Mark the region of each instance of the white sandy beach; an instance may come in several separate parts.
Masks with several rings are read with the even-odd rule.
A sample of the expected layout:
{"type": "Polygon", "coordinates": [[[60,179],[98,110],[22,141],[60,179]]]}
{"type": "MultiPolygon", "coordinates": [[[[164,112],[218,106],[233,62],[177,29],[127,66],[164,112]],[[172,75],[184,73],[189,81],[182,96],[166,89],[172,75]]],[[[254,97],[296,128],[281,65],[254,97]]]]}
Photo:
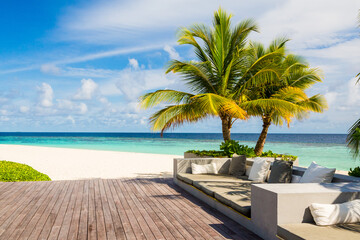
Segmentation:
{"type": "Polygon", "coordinates": [[[61,148],[14,145],[0,145],[0,160],[4,160],[27,164],[37,170],[48,175],[53,180],[69,180],[95,178],[109,178],[132,177],[152,175],[171,175],[173,166],[173,158],[182,156],[174,155],[152,154],[93,150],[61,148]]]}

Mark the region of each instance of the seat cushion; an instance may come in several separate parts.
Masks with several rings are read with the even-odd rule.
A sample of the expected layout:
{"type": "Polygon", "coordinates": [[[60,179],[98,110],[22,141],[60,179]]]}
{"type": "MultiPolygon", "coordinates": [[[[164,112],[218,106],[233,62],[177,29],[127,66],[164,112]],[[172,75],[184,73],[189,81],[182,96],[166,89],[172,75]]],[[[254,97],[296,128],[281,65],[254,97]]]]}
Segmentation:
{"type": "Polygon", "coordinates": [[[178,173],[177,176],[178,179],[183,181],[189,184],[193,185],[193,182],[196,181],[208,181],[212,182],[216,181],[223,182],[236,182],[241,181],[241,179],[246,179],[248,178],[245,176],[240,177],[242,178],[240,179],[235,177],[233,176],[220,174],[216,175],[204,174],[196,174],[196,175],[189,173],[178,173]]]}
{"type": "Polygon", "coordinates": [[[207,194],[213,197],[222,203],[228,206],[249,217],[250,217],[251,203],[251,187],[252,181],[246,180],[241,180],[237,182],[217,182],[195,181],[194,186],[203,191],[207,194]]]}
{"type": "Polygon", "coordinates": [[[284,224],[278,226],[278,236],[284,239],[294,239],[298,240],[302,239],[315,240],[324,240],[353,239],[360,239],[360,223],[350,224],[342,224],[330,226],[318,226],[314,224],[308,223],[300,223],[298,224],[284,224]]]}

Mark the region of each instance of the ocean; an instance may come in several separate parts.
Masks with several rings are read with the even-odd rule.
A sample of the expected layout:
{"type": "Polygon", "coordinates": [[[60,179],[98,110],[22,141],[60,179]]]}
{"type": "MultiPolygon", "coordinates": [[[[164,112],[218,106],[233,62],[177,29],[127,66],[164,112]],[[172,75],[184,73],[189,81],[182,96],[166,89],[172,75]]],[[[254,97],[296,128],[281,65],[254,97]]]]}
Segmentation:
{"type": "MultiPolygon", "coordinates": [[[[42,133],[38,132],[34,133],[26,132],[2,132],[0,135],[0,144],[11,144],[54,147],[102,150],[115,151],[148,153],[181,155],[188,150],[219,150],[219,146],[222,141],[222,134],[218,133],[165,133],[162,139],[158,133],[71,133],[67,132],[59,133],[42,133]]],[[[334,167],[340,170],[348,170],[360,165],[360,160],[354,160],[348,150],[345,144],[346,134],[269,134],[265,146],[264,150],[271,150],[274,152],[295,155],[299,157],[300,166],[308,166],[313,160],[319,164],[328,167],[334,167]]],[[[232,139],[237,140],[242,144],[254,146],[259,134],[248,134],[232,133],[232,139]]]]}

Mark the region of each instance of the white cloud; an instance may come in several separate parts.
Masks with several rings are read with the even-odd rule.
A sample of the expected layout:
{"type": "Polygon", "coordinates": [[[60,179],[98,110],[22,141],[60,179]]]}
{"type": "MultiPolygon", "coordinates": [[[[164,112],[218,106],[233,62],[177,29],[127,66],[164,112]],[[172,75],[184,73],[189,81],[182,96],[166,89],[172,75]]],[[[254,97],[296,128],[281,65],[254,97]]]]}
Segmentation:
{"type": "Polygon", "coordinates": [[[336,92],[328,92],[324,95],[327,101],[329,107],[333,105],[334,102],[335,104],[336,97],[337,99],[338,93],[336,92]]]}
{"type": "Polygon", "coordinates": [[[173,39],[174,34],[180,26],[187,26],[194,23],[201,22],[210,23],[213,13],[220,5],[225,9],[237,15],[237,19],[247,17],[252,17],[260,15],[268,8],[283,2],[285,0],[274,0],[272,1],[260,0],[254,2],[226,0],[191,1],[193,0],[174,1],[152,0],[154,1],[141,0],[127,1],[112,0],[108,1],[96,1],[72,8],[62,17],[59,23],[60,27],[55,35],[56,39],[71,40],[101,44],[117,43],[120,41],[128,43],[141,42],[147,37],[148,43],[160,41],[164,43],[164,38],[173,39]],[[157,34],[171,31],[172,35],[157,34]]]}
{"type": "Polygon", "coordinates": [[[84,103],[80,103],[79,107],[80,113],[81,114],[85,114],[88,110],[87,105],[84,103]]]}
{"type": "Polygon", "coordinates": [[[70,115],[65,118],[67,119],[65,120],[70,121],[74,126],[76,122],[74,118],[70,115]]]}
{"type": "Polygon", "coordinates": [[[288,0],[282,4],[274,5],[258,18],[261,29],[261,33],[258,37],[268,41],[279,35],[285,35],[294,40],[290,43],[297,48],[302,48],[327,47],[342,41],[344,37],[348,37],[343,32],[351,29],[355,30],[356,26],[358,10],[360,7],[360,2],[356,0],[348,0],[345,4],[340,1],[319,0],[315,1],[309,0],[288,0]]]}
{"type": "Polygon", "coordinates": [[[46,73],[58,75],[60,72],[61,71],[60,68],[53,64],[42,64],[40,68],[41,72],[46,73]]]}
{"type": "Polygon", "coordinates": [[[116,86],[128,100],[133,100],[137,99],[144,91],[154,89],[164,88],[175,83],[175,79],[165,75],[164,71],[161,69],[139,70],[129,69],[125,69],[121,71],[116,79],[116,86]]]}
{"type": "Polygon", "coordinates": [[[170,58],[172,59],[181,60],[179,53],[172,47],[168,45],[165,45],[164,50],[165,51],[168,53],[170,58]]]}
{"type": "Polygon", "coordinates": [[[43,84],[36,89],[38,89],[39,97],[39,104],[44,107],[51,107],[53,104],[53,90],[51,86],[47,83],[41,83],[43,84]]]}
{"type": "Polygon", "coordinates": [[[357,79],[355,77],[348,82],[348,95],[347,93],[348,99],[348,103],[349,105],[358,106],[356,107],[360,106],[360,85],[358,84],[356,84],[357,79]]]}
{"type": "Polygon", "coordinates": [[[69,111],[73,113],[74,114],[84,114],[88,112],[88,108],[86,104],[84,103],[77,103],[67,99],[57,99],[57,106],[59,110],[63,110],[64,113],[69,113],[69,111]]]}
{"type": "Polygon", "coordinates": [[[20,110],[21,113],[25,113],[29,112],[29,109],[31,109],[27,106],[21,106],[19,110],[20,110]]]}
{"type": "Polygon", "coordinates": [[[136,70],[140,67],[139,66],[138,61],[134,58],[130,58],[129,61],[130,66],[136,70]]]}
{"type": "Polygon", "coordinates": [[[80,89],[78,91],[74,96],[74,99],[81,100],[90,100],[93,96],[98,87],[98,85],[91,79],[82,79],[81,81],[82,85],[80,89]]]}

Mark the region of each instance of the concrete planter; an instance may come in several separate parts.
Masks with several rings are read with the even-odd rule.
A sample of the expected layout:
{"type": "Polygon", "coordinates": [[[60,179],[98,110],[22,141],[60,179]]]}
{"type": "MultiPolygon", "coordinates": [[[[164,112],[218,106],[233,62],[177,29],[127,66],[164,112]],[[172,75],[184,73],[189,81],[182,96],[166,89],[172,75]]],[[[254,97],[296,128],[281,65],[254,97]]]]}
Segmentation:
{"type": "Polygon", "coordinates": [[[194,153],[184,152],[184,158],[214,158],[211,156],[201,156],[194,153]]]}
{"type": "MultiPolygon", "coordinates": [[[[215,158],[211,156],[200,156],[194,153],[192,153],[184,152],[184,158],[215,158]]],[[[265,159],[265,160],[273,162],[276,159],[273,157],[260,157],[261,159],[265,159]]],[[[247,165],[249,165],[251,166],[254,159],[255,158],[247,158],[247,165]]],[[[298,158],[293,162],[293,166],[299,166],[299,158],[298,158]]]]}

